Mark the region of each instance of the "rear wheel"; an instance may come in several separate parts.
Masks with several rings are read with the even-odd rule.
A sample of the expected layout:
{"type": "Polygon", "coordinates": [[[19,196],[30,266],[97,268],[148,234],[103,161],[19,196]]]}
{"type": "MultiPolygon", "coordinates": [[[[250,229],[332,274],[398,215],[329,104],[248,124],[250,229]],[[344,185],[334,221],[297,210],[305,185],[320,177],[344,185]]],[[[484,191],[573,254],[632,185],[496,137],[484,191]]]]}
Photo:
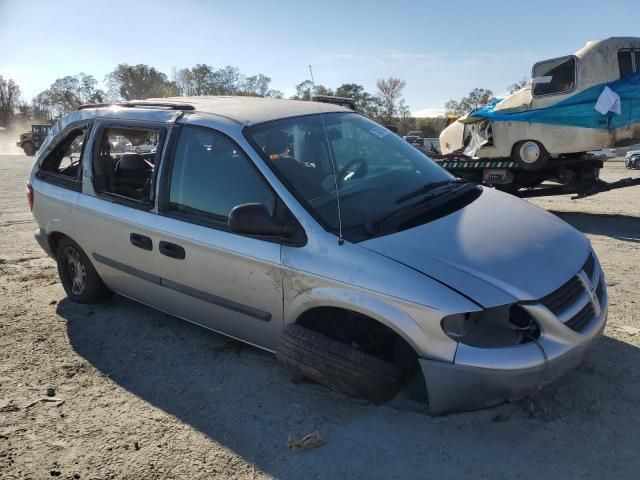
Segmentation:
{"type": "Polygon", "coordinates": [[[512,155],[520,167],[526,170],[538,170],[545,166],[549,159],[549,154],[541,143],[533,140],[525,140],[515,144],[513,148],[512,155]]]}
{"type": "Polygon", "coordinates": [[[24,151],[25,155],[29,156],[33,156],[35,153],[35,148],[33,144],[34,143],[29,142],[25,142],[22,147],[24,151]]]}
{"type": "Polygon", "coordinates": [[[111,296],[111,292],[103,282],[86,255],[79,245],[67,237],[63,237],[58,243],[56,255],[59,275],[64,289],[69,299],[77,303],[97,303],[105,301],[111,296]]]}
{"type": "Polygon", "coordinates": [[[375,402],[385,401],[395,395],[403,380],[403,370],[398,366],[309,329],[296,324],[285,326],[276,355],[280,361],[298,370],[305,376],[332,389],[354,397],[362,398],[375,402]]]}

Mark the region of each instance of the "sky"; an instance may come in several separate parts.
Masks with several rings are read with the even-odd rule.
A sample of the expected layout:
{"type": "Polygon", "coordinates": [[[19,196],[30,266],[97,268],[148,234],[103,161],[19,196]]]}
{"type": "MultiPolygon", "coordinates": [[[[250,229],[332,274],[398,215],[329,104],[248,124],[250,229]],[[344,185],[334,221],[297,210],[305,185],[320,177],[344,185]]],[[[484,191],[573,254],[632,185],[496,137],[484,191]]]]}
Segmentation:
{"type": "Polygon", "coordinates": [[[326,0],[322,2],[247,0],[224,1],[184,0],[105,0],[99,1],[48,0],[0,0],[0,75],[17,81],[27,101],[62,76],[80,73],[90,74],[100,81],[119,63],[146,63],[171,76],[172,70],[204,63],[219,67],[234,65],[247,75],[262,73],[272,78],[271,86],[289,96],[295,92],[295,85],[309,78],[308,65],[312,65],[316,83],[334,88],[343,83],[360,83],[372,94],[378,78],[393,76],[407,81],[404,96],[414,116],[431,116],[442,113],[442,106],[448,99],[460,99],[475,87],[488,88],[500,97],[511,83],[529,75],[534,62],[575,52],[588,41],[613,36],[640,36],[640,0],[537,1],[533,2],[493,1],[392,1],[326,0]]]}

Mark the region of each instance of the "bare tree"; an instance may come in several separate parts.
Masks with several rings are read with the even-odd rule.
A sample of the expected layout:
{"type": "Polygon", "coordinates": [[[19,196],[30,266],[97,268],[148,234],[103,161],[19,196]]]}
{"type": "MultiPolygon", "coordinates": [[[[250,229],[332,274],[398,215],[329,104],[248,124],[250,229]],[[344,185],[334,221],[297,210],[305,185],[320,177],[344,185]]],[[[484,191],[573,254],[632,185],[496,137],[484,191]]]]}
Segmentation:
{"type": "Polygon", "coordinates": [[[390,121],[399,113],[400,103],[402,99],[402,92],[407,83],[400,79],[392,77],[385,79],[380,79],[377,81],[377,85],[382,101],[383,108],[382,111],[382,115],[385,121],[390,121]]]}
{"type": "Polygon", "coordinates": [[[20,100],[21,93],[18,85],[11,79],[4,80],[2,76],[0,76],[0,126],[7,127],[11,123],[15,116],[20,100]]]}
{"type": "Polygon", "coordinates": [[[524,77],[520,80],[515,82],[508,87],[510,94],[512,94],[518,91],[523,88],[526,84],[527,83],[527,79],[528,78],[524,77]]]}

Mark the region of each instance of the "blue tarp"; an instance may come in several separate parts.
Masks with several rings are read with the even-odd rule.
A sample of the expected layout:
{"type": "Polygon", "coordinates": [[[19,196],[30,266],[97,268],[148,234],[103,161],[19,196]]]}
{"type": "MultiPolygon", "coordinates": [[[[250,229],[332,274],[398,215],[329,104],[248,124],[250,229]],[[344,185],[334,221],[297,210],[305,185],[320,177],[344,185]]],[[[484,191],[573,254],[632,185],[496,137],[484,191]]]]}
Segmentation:
{"type": "Polygon", "coordinates": [[[549,107],[522,112],[509,113],[495,112],[494,109],[499,100],[496,100],[489,105],[478,109],[470,113],[471,117],[484,118],[499,121],[517,121],[581,127],[607,130],[626,126],[632,124],[640,123],[640,72],[639,72],[609,83],[603,83],[589,88],[569,98],[549,107]],[[621,115],[610,112],[603,116],[593,108],[606,85],[620,96],[621,110],[621,115]]]}

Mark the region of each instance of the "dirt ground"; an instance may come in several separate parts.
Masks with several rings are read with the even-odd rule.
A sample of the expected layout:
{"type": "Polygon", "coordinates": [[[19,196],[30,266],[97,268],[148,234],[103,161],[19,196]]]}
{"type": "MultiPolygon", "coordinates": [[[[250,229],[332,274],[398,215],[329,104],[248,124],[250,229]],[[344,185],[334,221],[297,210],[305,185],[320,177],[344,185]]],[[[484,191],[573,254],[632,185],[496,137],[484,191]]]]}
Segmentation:
{"type": "MultiPolygon", "coordinates": [[[[425,414],[422,405],[403,399],[379,406],[358,402],[296,378],[270,355],[120,297],[102,305],[84,306],[67,302],[53,261],[42,252],[31,235],[35,226],[25,201],[24,184],[32,160],[23,156],[0,156],[0,427],[0,479],[80,478],[85,479],[209,478],[368,478],[507,479],[638,478],[640,472],[640,186],[573,201],[565,197],[535,200],[588,235],[605,269],[610,297],[609,322],[604,335],[588,360],[571,376],[543,390],[534,401],[508,404],[484,411],[434,418],[425,414]],[[286,448],[288,435],[301,436],[317,430],[327,442],[317,449],[299,453],[286,448]],[[53,400],[46,395],[49,388],[55,389],[53,400]]],[[[608,162],[602,176],[609,180],[640,174],[625,169],[622,163],[608,162]]]]}

